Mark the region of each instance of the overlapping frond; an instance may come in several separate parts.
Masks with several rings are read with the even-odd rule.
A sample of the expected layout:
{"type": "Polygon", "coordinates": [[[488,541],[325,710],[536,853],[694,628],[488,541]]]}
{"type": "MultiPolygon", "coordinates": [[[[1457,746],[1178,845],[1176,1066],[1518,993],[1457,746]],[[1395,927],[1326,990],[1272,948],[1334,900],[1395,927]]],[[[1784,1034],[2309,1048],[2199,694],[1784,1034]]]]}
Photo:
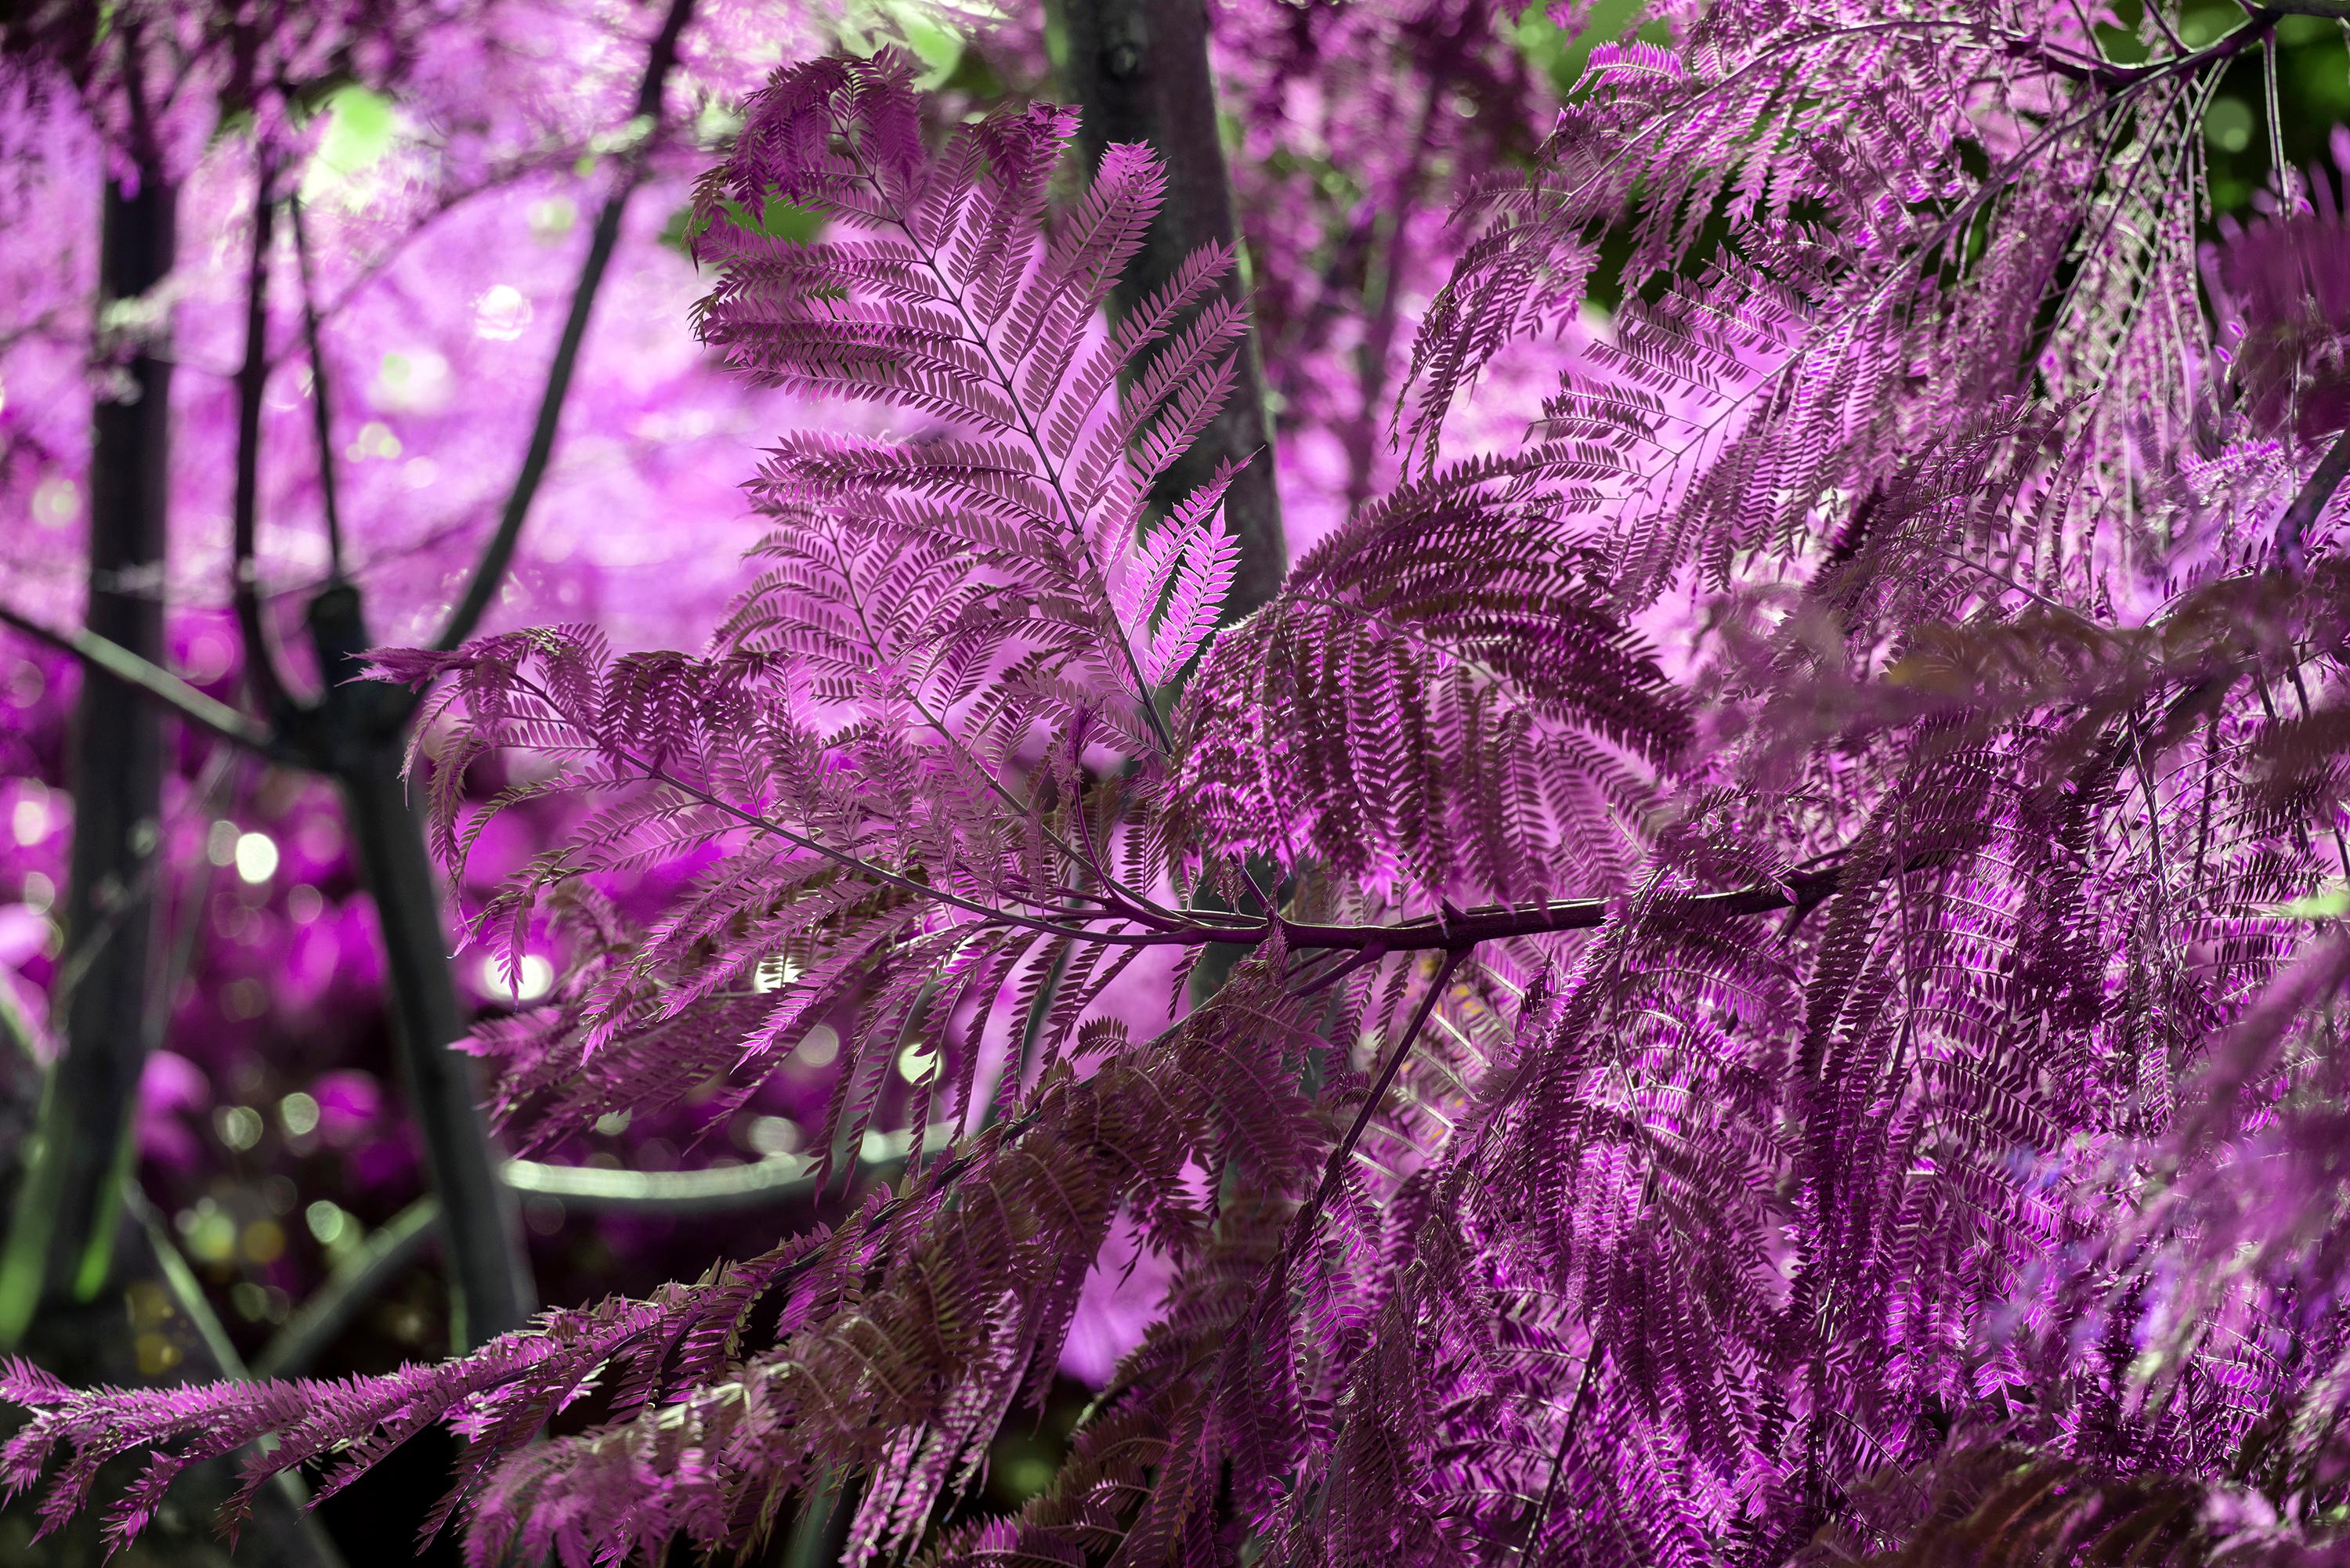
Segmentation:
{"type": "Polygon", "coordinates": [[[1648,651],[1614,618],[1590,557],[1574,545],[1556,508],[1510,472],[1469,469],[1406,490],[1370,508],[1300,563],[1277,599],[1217,642],[1180,715],[1186,742],[1173,791],[1178,809],[1206,845],[1265,854],[1286,865],[1313,860],[1349,881],[1417,896],[1518,901],[1615,886],[1638,848],[1640,819],[1687,742],[1688,720],[1648,651]]]}
{"type": "Polygon", "coordinates": [[[1628,606],[1644,606],[1693,569],[1717,586],[1755,554],[1796,557],[1831,540],[1856,504],[1988,404],[2030,390],[2064,408],[2068,468],[2028,535],[2011,541],[2015,575],[2040,587],[2064,580],[2090,590],[2117,552],[2148,564],[2178,554],[2159,520],[2137,514],[2148,472],[2192,444],[2193,431],[2174,413],[2143,414],[2134,389],[2169,409],[2189,404],[2213,349],[2197,293],[2192,219],[2165,194],[2191,175],[2198,141],[2190,70],[2105,66],[2055,7],[1996,7],[1980,16],[1864,5],[1818,10],[1727,4],[1709,8],[1675,47],[1600,48],[1532,180],[1497,180],[1470,207],[1483,230],[1422,324],[1409,431],[1431,466],[1446,417],[1498,352],[1528,335],[1565,334],[1577,343],[1543,430],[1572,449],[1587,529],[1611,555],[1613,587],[1628,606]],[[1577,317],[1595,281],[1621,293],[1613,318],[1596,328],[1577,317]]]}

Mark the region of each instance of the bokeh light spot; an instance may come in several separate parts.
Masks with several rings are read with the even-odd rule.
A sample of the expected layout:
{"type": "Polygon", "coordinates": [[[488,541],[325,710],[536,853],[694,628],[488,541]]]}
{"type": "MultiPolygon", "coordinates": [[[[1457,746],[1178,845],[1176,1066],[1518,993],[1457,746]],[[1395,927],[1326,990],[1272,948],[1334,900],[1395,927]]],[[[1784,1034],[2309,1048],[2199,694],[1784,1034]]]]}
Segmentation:
{"type": "Polygon", "coordinates": [[[240,878],[249,884],[257,885],[267,881],[276,872],[280,857],[276,843],[266,835],[259,832],[244,832],[236,838],[234,848],[234,862],[240,878]]]}

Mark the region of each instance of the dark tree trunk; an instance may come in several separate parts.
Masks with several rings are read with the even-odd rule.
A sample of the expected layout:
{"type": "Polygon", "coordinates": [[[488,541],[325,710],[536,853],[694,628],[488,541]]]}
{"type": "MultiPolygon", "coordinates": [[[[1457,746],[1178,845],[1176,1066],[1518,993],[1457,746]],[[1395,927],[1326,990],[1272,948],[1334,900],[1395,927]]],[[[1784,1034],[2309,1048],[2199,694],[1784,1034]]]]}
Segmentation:
{"type": "MultiPolygon", "coordinates": [[[[1203,0],[1056,0],[1066,39],[1066,89],[1080,107],[1082,144],[1094,163],[1109,144],[1148,141],[1167,162],[1170,193],[1143,248],[1120,281],[1114,305],[1122,313],[1167,279],[1183,258],[1206,244],[1237,244],[1237,232],[1209,63],[1207,19],[1203,0]]],[[[1232,396],[1201,440],[1161,483],[1161,503],[1206,483],[1222,461],[1249,462],[1226,495],[1226,512],[1241,542],[1241,559],[1225,615],[1233,619],[1267,601],[1278,588],[1288,566],[1256,338],[1253,332],[1243,345],[1240,378],[1232,396]]],[[[1237,268],[1224,287],[1236,303],[1245,298],[1237,268]]]]}
{"type": "MultiPolygon", "coordinates": [[[[1239,245],[1210,64],[1205,0],[1055,0],[1066,39],[1065,89],[1080,106],[1082,144],[1095,165],[1109,144],[1148,142],[1159,153],[1169,171],[1169,193],[1142,249],[1121,279],[1112,305],[1122,314],[1163,283],[1185,257],[1205,244],[1239,245]]],[[[1221,462],[1248,462],[1225,496],[1225,512],[1241,543],[1241,556],[1222,618],[1234,620],[1264,604],[1278,591],[1288,567],[1256,333],[1243,339],[1236,387],[1218,418],[1162,481],[1156,498],[1161,506],[1210,480],[1221,462]]],[[[1189,991],[1195,1005],[1220,989],[1244,950],[1218,943],[1206,950],[1192,972],[1189,991]]],[[[1228,297],[1244,304],[1245,287],[1237,266],[1223,286],[1228,297]]],[[[1209,896],[1201,907],[1222,909],[1224,901],[1209,896]]]]}
{"type": "Polygon", "coordinates": [[[515,1194],[497,1176],[497,1156],[484,1134],[471,1059],[452,1046],[468,1033],[454,989],[438,891],[417,808],[400,774],[406,693],[355,678],[369,642],[357,590],[345,583],[328,587],[310,606],[311,630],[327,688],[319,728],[332,753],[322,759],[339,784],[366,882],[378,909],[387,956],[387,988],[402,1070],[424,1143],[432,1189],[442,1199],[446,1251],[457,1297],[452,1344],[468,1349],[523,1324],[533,1308],[534,1293],[515,1194]]]}
{"type": "MultiPolygon", "coordinates": [[[[125,684],[86,676],[69,736],[68,778],[76,810],[67,894],[59,1057],[49,1073],[36,1147],[16,1196],[0,1306],[5,1334],[40,1364],[71,1380],[124,1385],[242,1375],[207,1305],[168,1252],[170,1242],[142,1201],[125,1213],[140,1077],[169,999],[157,993],[151,969],[166,733],[160,711],[125,684]]],[[[90,470],[88,629],[154,664],[165,665],[163,586],[169,468],[171,360],[166,333],[140,344],[95,409],[90,470]]],[[[133,193],[109,181],[102,198],[100,307],[148,295],[170,273],[175,254],[176,193],[158,166],[147,165],[133,193]]],[[[160,1564],[227,1563],[211,1517],[241,1479],[233,1456],[191,1468],[140,1550],[160,1564]]],[[[340,1559],[289,1479],[262,1490],[234,1562],[265,1568],[334,1568],[340,1559]]],[[[94,1568],[108,1554],[92,1515],[36,1546],[0,1532],[0,1553],[30,1568],[94,1568]]]]}
{"type": "MultiPolygon", "coordinates": [[[[62,1012],[63,1053],[51,1075],[46,1137],[19,1211],[47,1231],[41,1272],[44,1296],[90,1302],[109,1281],[131,1118],[146,1052],[151,939],[155,904],[150,862],[159,846],[164,724],[155,709],[114,681],[85,680],[69,739],[68,779],[76,808],[68,891],[63,971],[70,986],[62,1012]]],[[[90,472],[88,628],[151,661],[164,664],[162,588],[172,364],[151,341],[128,360],[120,386],[96,406],[90,472]]],[[[158,168],[145,169],[134,195],[110,181],[103,197],[100,306],[146,295],[172,268],[175,246],[175,193],[158,168]]]]}

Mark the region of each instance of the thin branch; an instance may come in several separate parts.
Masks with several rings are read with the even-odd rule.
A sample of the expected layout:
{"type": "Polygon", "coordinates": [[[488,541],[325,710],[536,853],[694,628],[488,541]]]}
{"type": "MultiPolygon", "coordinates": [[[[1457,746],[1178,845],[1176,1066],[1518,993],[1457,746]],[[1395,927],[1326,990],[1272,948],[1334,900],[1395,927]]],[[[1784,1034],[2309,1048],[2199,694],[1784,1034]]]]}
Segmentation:
{"type": "MultiPolygon", "coordinates": [[[[1284,937],[1291,947],[1399,951],[1466,949],[1489,941],[1596,929],[1606,923],[1614,901],[1607,898],[1584,898],[1522,908],[1492,906],[1383,926],[1318,926],[1283,921],[1284,937]]],[[[1695,917],[1741,916],[1812,908],[1835,893],[1841,874],[1833,868],[1817,872],[1791,872],[1773,881],[1727,892],[1694,895],[1677,900],[1677,909],[1695,917]]],[[[1259,939],[1221,931],[1204,940],[1242,942],[1259,939]]]]}
{"type": "Polygon", "coordinates": [[[408,1205],[377,1231],[311,1294],[251,1362],[252,1376],[262,1379],[300,1376],[339,1335],[364,1304],[411,1265],[437,1228],[442,1214],[439,1198],[429,1194],[408,1205]]]}
{"type": "MultiPolygon", "coordinates": [[[[51,1014],[63,1015],[86,976],[122,925],[130,909],[153,901],[166,858],[151,852],[142,857],[122,900],[109,908],[89,934],[89,940],[60,962],[51,985],[51,1014]]],[[[167,1032],[169,1007],[157,1005],[155,998],[178,995],[177,976],[183,971],[201,922],[193,918],[203,900],[213,868],[208,858],[199,862],[192,886],[182,893],[187,919],[180,923],[180,934],[173,939],[170,981],[149,979],[145,1022],[141,1033],[147,1052],[158,1048],[167,1032]]],[[[200,821],[216,816],[230,776],[231,752],[215,750],[172,813],[158,842],[168,842],[172,829],[192,818],[200,821]]]]}
{"type": "Polygon", "coordinates": [[[1353,1151],[1384,1098],[1437,1002],[1463,957],[1465,949],[1450,949],[1344,1137],[1332,1152],[1316,1191],[1292,1222],[1293,1243],[1311,1232],[1315,1219],[1325,1207],[1342,1179],[1353,1151]]]}
{"type": "MultiPolygon", "coordinates": [[[[1605,924],[1613,903],[1606,898],[1546,902],[1530,907],[1491,906],[1385,925],[1330,926],[1292,922],[1278,917],[1219,925],[1191,919],[1146,930],[1099,930],[1005,910],[887,869],[730,802],[624,749],[613,748],[612,756],[641,772],[648,782],[666,784],[759,832],[766,833],[876,882],[1003,924],[1084,941],[1128,946],[1199,945],[1216,942],[1253,947],[1265,940],[1277,925],[1292,948],[1378,950],[1387,952],[1467,950],[1483,942],[1594,929],[1605,924]]],[[[1749,915],[1812,908],[1836,891],[1841,873],[1832,868],[1814,872],[1793,871],[1772,882],[1726,892],[1689,896],[1679,903],[1683,911],[1697,917],[1749,915]]],[[[553,699],[533,681],[523,683],[553,705],[553,699]]],[[[1130,924],[1141,922],[1130,913],[1118,918],[1130,924]]]]}
{"type": "Polygon", "coordinates": [[[550,365],[530,443],[495,531],[489,539],[462,597],[432,646],[445,652],[471,639],[504,581],[531,504],[551,462],[563,410],[598,294],[619,236],[627,204],[642,175],[644,152],[658,130],[666,80],[676,62],[679,41],[694,0],[674,0],[650,48],[630,130],[643,138],[629,152],[618,183],[599,212],[556,354],[550,365]]]}
{"type": "Polygon", "coordinates": [[[267,296],[276,205],[272,192],[276,169],[265,138],[255,173],[252,239],[245,304],[245,337],[243,360],[237,375],[238,426],[232,523],[231,596],[243,649],[244,675],[253,697],[264,712],[277,718],[292,706],[287,688],[268,639],[257,588],[255,558],[259,505],[259,468],[264,397],[267,377],[267,296]]]}
{"type": "Polygon", "coordinates": [[[328,543],[330,579],[339,581],[346,576],[327,370],[323,353],[310,249],[307,244],[303,204],[297,193],[288,203],[301,281],[304,331],[312,379],[312,401],[322,513],[328,543]]]}
{"type": "Polygon", "coordinates": [[[211,1305],[204,1290],[174,1241],[161,1216],[136,1179],[126,1178],[123,1184],[124,1210],[140,1228],[152,1251],[157,1270],[181,1314],[185,1318],[222,1376],[234,1380],[247,1380],[252,1375],[211,1305]]]}
{"type": "Polygon", "coordinates": [[[1513,1561],[1524,1559],[1528,1549],[1537,1542],[1549,1515],[1577,1427],[1586,1395],[1591,1386],[1591,1374],[1601,1352],[1595,1339],[1585,1355],[1560,1437],[1548,1469],[1544,1488],[1530,1518],[1525,1537],[1515,1545],[1513,1561]]]}
{"type": "Polygon", "coordinates": [[[1341,432],[1349,464],[1347,506],[1350,514],[1368,504],[1375,487],[1379,415],[1401,312],[1403,280],[1412,232],[1410,214],[1419,202],[1434,144],[1434,135],[1461,57],[1473,13],[1464,11],[1421,61],[1425,81],[1409,157],[1399,168],[1382,211],[1373,214],[1372,234],[1386,225],[1384,253],[1375,267],[1367,264],[1361,286],[1362,305],[1371,315],[1370,327],[1356,349],[1357,379],[1361,394],[1360,408],[1341,432]]]}
{"type": "Polygon", "coordinates": [[[26,1008],[15,982],[0,981],[0,1037],[18,1058],[36,1068],[44,1068],[59,1054],[59,1047],[49,1029],[26,1008]]]}
{"type": "MultiPolygon", "coordinates": [[[[816,855],[847,870],[919,898],[934,900],[984,919],[1046,934],[1129,945],[1159,945],[1186,940],[1180,932],[1097,932],[1005,910],[889,870],[849,852],[839,849],[726,800],[622,748],[611,747],[610,755],[640,771],[648,782],[664,784],[756,830],[816,855]]],[[[535,682],[525,680],[522,683],[561,712],[553,697],[535,682]]],[[[1221,940],[1211,935],[1199,940],[1221,940]]]]}
{"type": "MultiPolygon", "coordinates": [[[[587,1212],[659,1212],[671,1215],[707,1214],[779,1204],[816,1195],[811,1164],[803,1158],[781,1156],[747,1166],[677,1172],[649,1172],[563,1166],[524,1159],[506,1159],[498,1174],[517,1193],[555,1199],[587,1212]]],[[[438,1198],[428,1194],[409,1205],[380,1228],[307,1299],[252,1362],[252,1376],[263,1379],[301,1376],[352,1321],[360,1308],[411,1264],[438,1231],[442,1212],[438,1198]]],[[[899,1162],[902,1156],[887,1153],[858,1162],[867,1174],[899,1162]]]]}
{"type": "MultiPolygon", "coordinates": [[[[242,1382],[255,1375],[239,1355],[194,1273],[174,1242],[162,1218],[137,1181],[125,1179],[124,1207],[135,1221],[181,1319],[190,1325],[220,1377],[242,1382]]],[[[341,1568],[343,1558],[316,1516],[308,1511],[309,1493],[296,1474],[281,1471],[266,1484],[270,1517],[258,1535],[277,1540],[276,1552],[263,1546],[256,1554],[264,1561],[284,1561],[285,1547],[293,1546],[311,1568],[341,1568]]],[[[192,1366],[182,1374],[202,1376],[192,1366]]]]}
{"type": "Polygon", "coordinates": [[[2278,88],[2279,59],[2278,42],[2272,31],[2263,43],[2263,71],[2264,108],[2272,168],[2275,171],[2283,192],[2290,196],[2296,178],[2284,151],[2282,112],[2278,88]]]}
{"type": "Polygon", "coordinates": [[[2275,536],[2276,554],[2286,573],[2298,576],[2305,566],[2305,535],[2350,472],[2350,427],[2338,433],[2315,470],[2280,519],[2275,536]]]}
{"type": "Polygon", "coordinates": [[[218,738],[274,759],[283,750],[270,730],[168,671],[104,637],[81,629],[57,631],[0,604],[0,623],[78,659],[87,670],[118,682],[218,738]]]}

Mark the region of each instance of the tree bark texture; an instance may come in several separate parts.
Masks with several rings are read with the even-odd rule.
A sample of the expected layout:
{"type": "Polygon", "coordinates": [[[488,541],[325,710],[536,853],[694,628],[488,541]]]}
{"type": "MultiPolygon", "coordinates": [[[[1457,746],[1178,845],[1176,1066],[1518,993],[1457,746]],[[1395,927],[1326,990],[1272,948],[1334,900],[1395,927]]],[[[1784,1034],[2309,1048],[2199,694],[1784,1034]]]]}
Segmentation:
{"type": "MultiPolygon", "coordinates": [[[[1122,314],[1164,283],[1184,258],[1206,244],[1240,246],[1210,63],[1208,17],[1204,0],[1055,0],[1065,38],[1065,88],[1081,109],[1081,142],[1094,165],[1113,143],[1148,142],[1166,163],[1170,191],[1141,249],[1120,280],[1112,306],[1122,314]]],[[[1229,623],[1261,607],[1278,592],[1288,567],[1257,337],[1253,328],[1243,340],[1233,393],[1201,439],[1161,481],[1155,499],[1161,507],[1208,481],[1223,462],[1247,462],[1224,497],[1225,514],[1240,541],[1240,558],[1222,617],[1229,623]]],[[[1222,944],[1209,948],[1195,966],[1187,990],[1196,1006],[1222,988],[1244,950],[1222,944]]],[[[1228,298],[1245,304],[1245,286],[1237,265],[1223,284],[1228,298]]],[[[1224,900],[1210,896],[1201,907],[1221,909],[1224,900]]]]}
{"type": "Polygon", "coordinates": [[[402,1070],[423,1140],[432,1190],[442,1199],[446,1252],[456,1292],[452,1345],[467,1350],[524,1324],[536,1299],[515,1194],[497,1176],[497,1154],[488,1140],[478,1104],[472,1059],[452,1047],[468,1031],[456,996],[436,883],[419,815],[400,772],[404,741],[399,724],[407,693],[356,678],[369,643],[357,589],[339,583],[326,589],[310,606],[311,630],[326,687],[319,730],[333,738],[325,763],[339,784],[365,880],[378,909],[386,952],[388,993],[402,1070]]]}
{"type": "MultiPolygon", "coordinates": [[[[21,1213],[37,1213],[47,1230],[42,1293],[88,1303],[105,1286],[111,1268],[120,1187],[145,1055],[154,888],[149,864],[158,849],[165,730],[155,709],[113,681],[85,680],[69,736],[68,774],[76,812],[68,873],[63,970],[70,986],[62,1012],[62,1053],[50,1075],[48,1128],[21,1213]]],[[[165,664],[162,594],[172,370],[168,347],[149,335],[120,369],[121,382],[96,405],[89,482],[88,628],[157,665],[165,664]]],[[[100,309],[146,296],[172,269],[175,249],[176,193],[158,167],[143,169],[134,193],[109,181],[103,197],[100,309]]]]}
{"type": "MultiPolygon", "coordinates": [[[[1113,306],[1123,314],[1164,282],[1185,257],[1207,244],[1239,244],[1209,60],[1207,15],[1203,0],[1056,0],[1066,38],[1065,88],[1081,108],[1081,144],[1094,164],[1109,144],[1148,141],[1166,161],[1169,194],[1139,254],[1121,278],[1113,306]]],[[[1232,395],[1198,444],[1161,480],[1158,498],[1162,505],[1209,481],[1221,462],[1248,462],[1227,493],[1224,509],[1242,545],[1239,566],[1224,612],[1229,621],[1260,607],[1276,593],[1288,566],[1256,337],[1253,331],[1241,347],[1240,373],[1232,395]]],[[[1244,286],[1237,266],[1223,286],[1235,303],[1244,302],[1244,286]]]]}

